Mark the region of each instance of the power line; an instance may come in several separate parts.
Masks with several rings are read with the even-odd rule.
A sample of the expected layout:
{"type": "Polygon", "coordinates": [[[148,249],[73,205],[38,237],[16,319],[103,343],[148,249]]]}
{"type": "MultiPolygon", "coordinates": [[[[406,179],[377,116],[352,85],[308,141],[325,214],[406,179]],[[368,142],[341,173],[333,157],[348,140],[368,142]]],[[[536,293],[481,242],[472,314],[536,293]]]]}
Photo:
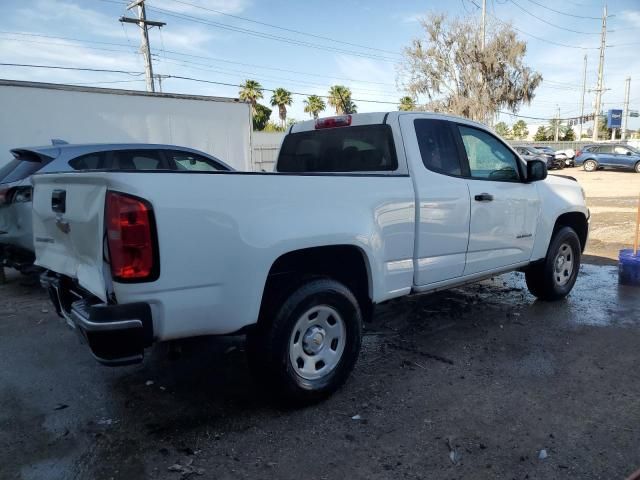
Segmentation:
{"type": "Polygon", "coordinates": [[[292,45],[310,48],[336,53],[340,53],[348,55],[394,63],[399,59],[393,59],[380,55],[361,52],[323,45],[267,33],[208,20],[197,17],[191,15],[175,13],[158,7],[149,7],[150,10],[162,13],[165,15],[214,27],[229,31],[246,34],[260,38],[272,40],[292,45]]]}
{"type": "MultiPolygon", "coordinates": [[[[354,78],[336,76],[310,72],[304,72],[297,70],[290,70],[285,68],[271,67],[249,63],[202,55],[197,55],[165,49],[161,52],[192,58],[196,58],[218,62],[227,63],[249,67],[308,76],[321,78],[378,85],[395,86],[391,83],[373,81],[354,78]]],[[[54,35],[48,35],[37,33],[0,31],[0,35],[15,35],[39,38],[47,38],[82,43],[93,43],[101,45],[111,45],[126,48],[134,48],[130,45],[126,45],[121,43],[107,42],[70,37],[62,37],[54,35]]],[[[10,38],[9,40],[46,45],[79,46],[86,48],[111,52],[134,53],[134,51],[129,52],[122,50],[106,49],[63,43],[39,42],[10,38]]]]}
{"type": "MultiPolygon", "coordinates": [[[[181,59],[173,59],[175,58],[165,56],[157,60],[161,63],[164,62],[187,66],[192,69],[210,72],[214,72],[221,75],[236,77],[240,75],[253,75],[253,72],[240,71],[236,70],[229,70],[225,71],[210,65],[193,62],[181,59]]],[[[292,84],[317,88],[323,88],[327,85],[301,81],[293,79],[281,77],[272,77],[261,75],[260,78],[263,79],[275,81],[283,81],[292,84]]],[[[382,93],[378,90],[374,90],[355,87],[349,87],[353,91],[359,91],[363,94],[375,94],[381,96],[391,96],[395,97],[398,95],[393,95],[382,93]]]]}
{"type": "MultiPolygon", "coordinates": [[[[349,81],[376,85],[395,86],[394,84],[389,83],[335,76],[328,76],[316,73],[305,72],[261,65],[218,58],[200,55],[189,54],[182,52],[163,49],[162,53],[200,59],[264,69],[314,77],[331,80],[336,80],[349,81]]],[[[127,45],[120,43],[89,40],[79,38],[58,36],[27,32],[22,32],[0,31],[0,35],[11,35],[62,40],[64,41],[115,46],[134,49],[131,45],[127,45]]],[[[48,45],[75,46],[79,45],[70,44],[43,42],[36,42],[48,45]]],[[[100,49],[93,47],[89,47],[82,45],[85,48],[109,51],[120,52],[119,50],[109,49],[100,49]]],[[[18,39],[9,39],[15,41],[30,41],[18,39]]],[[[131,52],[122,51],[122,53],[135,53],[131,52]]]]}
{"type": "Polygon", "coordinates": [[[0,63],[0,66],[25,67],[33,68],[54,69],[64,70],[81,71],[95,72],[110,73],[117,73],[126,74],[134,76],[139,76],[144,75],[144,72],[135,72],[122,70],[106,69],[89,68],[81,67],[72,67],[58,66],[35,64],[4,63],[0,63]]]}
{"type": "Polygon", "coordinates": [[[541,7],[556,13],[567,16],[577,18],[586,19],[601,20],[601,17],[596,17],[577,15],[560,11],[544,5],[534,0],[528,0],[528,1],[541,7]]]}
{"type": "MultiPolygon", "coordinates": [[[[150,10],[159,12],[169,16],[226,30],[272,40],[278,41],[292,45],[318,49],[335,53],[342,53],[348,55],[395,63],[399,60],[371,53],[359,52],[309,42],[250,29],[230,25],[225,23],[217,22],[186,14],[177,13],[158,7],[149,7],[150,10]]],[[[122,2],[115,0],[99,0],[108,3],[113,3],[122,6],[122,2]]]]}
{"type": "MultiPolygon", "coordinates": [[[[517,31],[523,34],[538,40],[544,42],[554,45],[569,48],[579,49],[586,50],[592,50],[600,48],[598,47],[584,47],[566,44],[549,40],[545,38],[537,36],[522,30],[518,28],[507,22],[503,21],[496,16],[495,15],[491,15],[496,21],[517,31]]],[[[472,4],[473,4],[479,9],[481,8],[476,2],[475,0],[470,0],[472,4]]]]}
{"type": "Polygon", "coordinates": [[[587,32],[575,30],[568,28],[564,26],[557,25],[546,20],[540,17],[529,11],[514,1],[515,0],[510,0],[512,4],[521,10],[533,17],[544,23],[559,29],[570,32],[579,34],[592,35],[601,35],[597,32],[587,32]]]}
{"type": "MultiPolygon", "coordinates": [[[[45,65],[32,64],[0,63],[0,66],[8,66],[34,68],[53,69],[79,71],[101,72],[106,73],[118,73],[139,76],[144,75],[144,72],[135,72],[111,69],[102,69],[45,65]]],[[[241,88],[239,84],[202,79],[191,77],[175,75],[166,75],[165,78],[171,78],[188,81],[232,87],[241,88]]],[[[522,118],[535,120],[550,121],[556,118],[527,116],[505,111],[498,111],[498,113],[518,118],[522,118]]],[[[397,101],[368,100],[366,99],[351,99],[355,102],[394,105],[398,105],[397,101]]],[[[291,92],[292,95],[305,96],[313,95],[311,93],[297,92],[291,92]]],[[[270,88],[264,87],[260,90],[274,92],[276,88],[270,88]]],[[[329,95],[317,95],[324,99],[329,98],[329,95]]],[[[560,118],[560,120],[567,120],[575,117],[560,118]]]]}
{"type": "Polygon", "coordinates": [[[260,21],[237,15],[231,14],[185,1],[181,0],[171,0],[171,1],[203,10],[215,13],[219,15],[237,19],[289,32],[307,36],[349,46],[372,50],[397,55],[401,55],[400,53],[392,51],[344,41],[324,36],[301,31],[260,21]]]}

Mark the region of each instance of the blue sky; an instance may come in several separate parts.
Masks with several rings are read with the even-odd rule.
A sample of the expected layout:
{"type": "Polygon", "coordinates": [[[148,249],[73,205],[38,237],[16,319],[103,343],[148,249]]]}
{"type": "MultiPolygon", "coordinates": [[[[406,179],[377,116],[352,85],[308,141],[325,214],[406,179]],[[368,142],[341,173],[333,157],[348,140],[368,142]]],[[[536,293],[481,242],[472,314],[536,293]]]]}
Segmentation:
{"type": "MultiPolygon", "coordinates": [[[[295,92],[325,94],[331,84],[340,83],[350,86],[360,112],[396,109],[395,105],[364,101],[395,102],[404,93],[396,86],[398,53],[421,33],[419,18],[430,12],[444,12],[454,16],[472,15],[479,19],[478,0],[423,1],[401,0],[396,2],[353,0],[334,1],[234,0],[147,0],[149,18],[168,22],[161,32],[154,28],[151,34],[155,73],[184,76],[237,85],[247,78],[257,79],[266,88],[284,87],[295,92]],[[338,43],[229,16],[238,16],[352,44],[338,43]],[[295,41],[296,45],[276,40],[273,36],[295,41]]],[[[140,34],[136,25],[121,25],[117,19],[125,12],[122,0],[2,0],[0,7],[0,53],[3,63],[27,63],[123,70],[141,72],[144,68],[138,49],[140,34]]],[[[559,105],[562,117],[578,116],[584,53],[588,55],[587,89],[596,86],[600,21],[572,16],[600,17],[603,4],[590,0],[487,0],[489,18],[497,18],[539,38],[584,49],[555,45],[521,34],[528,44],[527,63],[545,78],[531,106],[523,106],[519,114],[547,118],[554,116],[559,105]],[[561,28],[556,27],[537,19],[534,15],[561,28]],[[591,34],[572,33],[570,29],[591,34]]],[[[622,107],[624,79],[631,75],[631,108],[640,109],[640,1],[618,0],[609,4],[609,30],[605,66],[605,109],[622,107]]],[[[85,84],[117,88],[144,88],[143,77],[119,74],[29,69],[0,66],[0,78],[85,84]]],[[[237,97],[237,87],[170,79],[163,81],[164,91],[237,97]]],[[[295,96],[290,116],[304,120],[302,96],[295,96]]],[[[587,93],[585,111],[592,111],[593,94],[587,93]]],[[[639,119],[630,119],[630,128],[640,128],[639,119]]],[[[527,119],[530,124],[545,123],[527,119]]],[[[514,119],[504,116],[510,124],[514,119]]]]}

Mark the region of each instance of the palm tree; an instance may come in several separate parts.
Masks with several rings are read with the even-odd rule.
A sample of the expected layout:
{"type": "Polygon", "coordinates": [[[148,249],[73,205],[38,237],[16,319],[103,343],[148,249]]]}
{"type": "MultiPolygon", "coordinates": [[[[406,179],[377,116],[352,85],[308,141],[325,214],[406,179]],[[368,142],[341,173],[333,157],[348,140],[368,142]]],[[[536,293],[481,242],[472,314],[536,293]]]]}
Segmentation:
{"type": "Polygon", "coordinates": [[[241,100],[250,102],[252,106],[252,110],[255,115],[256,109],[257,101],[263,98],[262,87],[258,81],[252,80],[247,79],[241,86],[239,93],[239,97],[241,100]]]}
{"type": "Polygon", "coordinates": [[[411,111],[416,109],[416,104],[413,98],[409,96],[403,96],[402,98],[401,96],[399,103],[398,110],[403,111],[411,111]]]}
{"type": "Polygon", "coordinates": [[[320,112],[326,109],[326,105],[320,96],[316,95],[311,95],[306,99],[304,101],[305,106],[303,110],[315,119],[317,119],[320,112]]]}
{"type": "Polygon", "coordinates": [[[282,127],[284,127],[286,123],[286,119],[287,111],[286,107],[292,105],[292,96],[291,92],[283,88],[275,89],[271,98],[271,106],[277,106],[279,110],[279,118],[280,118],[282,127]]]}
{"type": "Polygon", "coordinates": [[[330,87],[329,94],[328,104],[334,108],[336,115],[347,113],[355,113],[356,107],[351,100],[351,91],[348,87],[341,85],[334,85],[330,87]]]}

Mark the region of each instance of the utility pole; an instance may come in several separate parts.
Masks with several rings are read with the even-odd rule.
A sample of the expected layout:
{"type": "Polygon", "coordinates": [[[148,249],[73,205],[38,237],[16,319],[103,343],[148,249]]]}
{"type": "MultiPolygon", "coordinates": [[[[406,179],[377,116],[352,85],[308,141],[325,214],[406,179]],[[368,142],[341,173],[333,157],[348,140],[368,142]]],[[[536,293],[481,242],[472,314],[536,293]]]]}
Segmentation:
{"type": "Polygon", "coordinates": [[[155,92],[154,80],[150,47],[149,43],[148,30],[149,26],[157,26],[159,28],[167,24],[162,22],[147,20],[146,16],[144,0],[135,0],[127,6],[127,11],[137,6],[138,14],[138,18],[122,17],[118,20],[123,23],[132,23],[137,24],[141,29],[141,49],[145,62],[145,71],[146,87],[148,92],[155,92]]]}
{"type": "Polygon", "coordinates": [[[630,87],[631,77],[627,77],[625,81],[625,98],[624,103],[623,120],[621,136],[621,140],[625,140],[626,138],[627,124],[629,112],[629,103],[630,87]]]}
{"type": "Polygon", "coordinates": [[[481,49],[484,50],[485,48],[486,25],[486,0],[482,0],[482,10],[481,31],[481,49]]]}
{"type": "Polygon", "coordinates": [[[607,7],[605,3],[603,14],[601,38],[600,55],[598,74],[598,81],[596,91],[596,99],[594,119],[594,124],[592,140],[597,142],[598,138],[598,133],[599,119],[602,102],[602,94],[604,90],[603,82],[604,59],[606,44],[606,31],[607,7]]]}
{"type": "Polygon", "coordinates": [[[163,93],[162,84],[162,80],[166,78],[170,78],[170,75],[155,74],[152,76],[158,80],[158,87],[159,93],[163,93]]]}
{"type": "Polygon", "coordinates": [[[581,109],[579,127],[579,132],[578,141],[581,141],[582,137],[582,129],[584,113],[584,105],[586,89],[587,65],[587,56],[585,53],[584,58],[583,84],[582,90],[582,94],[581,109]]]}
{"type": "Polygon", "coordinates": [[[559,141],[559,137],[560,117],[560,108],[558,105],[557,112],[555,130],[555,142],[557,142],[559,141]]]}

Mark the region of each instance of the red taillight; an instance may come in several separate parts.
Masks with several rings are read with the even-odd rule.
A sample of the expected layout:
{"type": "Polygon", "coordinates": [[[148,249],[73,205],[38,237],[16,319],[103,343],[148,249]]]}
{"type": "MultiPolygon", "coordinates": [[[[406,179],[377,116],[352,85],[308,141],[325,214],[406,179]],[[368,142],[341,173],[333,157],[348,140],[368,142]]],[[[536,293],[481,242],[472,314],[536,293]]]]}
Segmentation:
{"type": "Polygon", "coordinates": [[[575,154],[576,157],[581,155],[582,153],[581,149],[580,151],[579,149],[575,154]]]}
{"type": "Polygon", "coordinates": [[[351,125],[352,117],[351,115],[342,115],[340,116],[322,118],[316,119],[315,125],[315,129],[319,129],[340,127],[349,126],[351,125]]]}
{"type": "Polygon", "coordinates": [[[129,281],[135,281],[150,280],[157,276],[157,261],[156,246],[154,236],[153,214],[150,205],[142,199],[115,192],[107,192],[106,201],[106,223],[109,254],[111,265],[111,270],[114,280],[129,281]]]}

